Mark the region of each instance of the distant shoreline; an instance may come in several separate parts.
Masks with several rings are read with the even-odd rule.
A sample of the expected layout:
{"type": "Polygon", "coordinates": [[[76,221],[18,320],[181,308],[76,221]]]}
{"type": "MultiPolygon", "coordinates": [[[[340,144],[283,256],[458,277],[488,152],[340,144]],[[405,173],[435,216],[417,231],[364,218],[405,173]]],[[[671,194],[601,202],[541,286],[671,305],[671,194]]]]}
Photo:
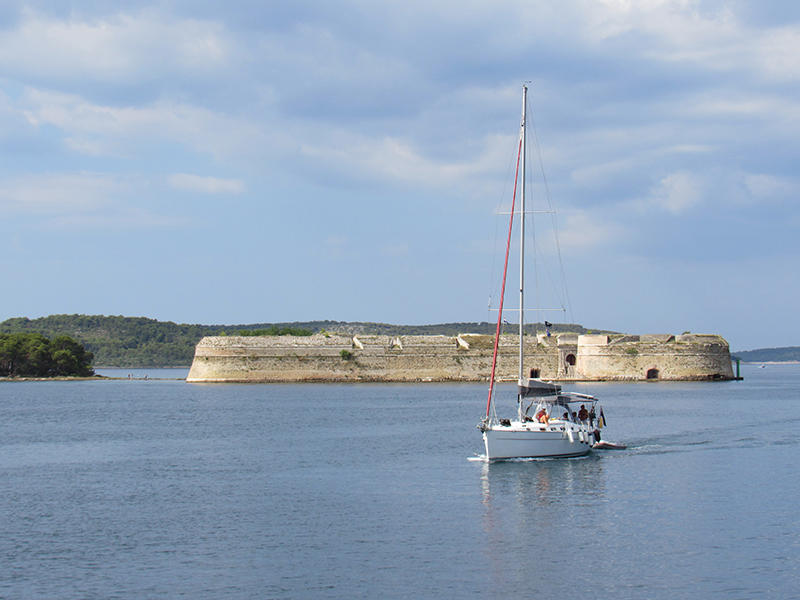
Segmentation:
{"type": "Polygon", "coordinates": [[[137,377],[111,377],[103,375],[96,375],[87,377],[71,377],[67,376],[49,377],[14,377],[0,376],[0,383],[7,382],[36,382],[59,381],[133,381],[139,380],[144,381],[185,381],[185,377],[153,377],[149,376],[137,377]]]}
{"type": "Polygon", "coordinates": [[[96,366],[92,366],[93,370],[148,370],[173,369],[191,369],[191,364],[187,365],[171,366],[96,366]]]}
{"type": "Polygon", "coordinates": [[[741,364],[746,365],[768,365],[766,364],[773,365],[799,364],[800,364],[800,361],[752,361],[754,362],[741,361],[741,364]]]}
{"type": "MultiPolygon", "coordinates": [[[[112,377],[101,375],[96,375],[88,377],[70,377],[66,376],[52,377],[0,377],[0,383],[7,382],[35,382],[58,381],[134,381],[138,380],[145,381],[185,381],[184,377],[176,378],[152,377],[112,377]]],[[[748,362],[742,361],[741,365],[795,365],[800,364],[800,361],[770,361],[748,362]]],[[[111,369],[128,370],[145,369],[141,367],[97,367],[95,368],[108,370],[111,369]]],[[[156,367],[159,369],[185,369],[189,367],[156,367]]]]}

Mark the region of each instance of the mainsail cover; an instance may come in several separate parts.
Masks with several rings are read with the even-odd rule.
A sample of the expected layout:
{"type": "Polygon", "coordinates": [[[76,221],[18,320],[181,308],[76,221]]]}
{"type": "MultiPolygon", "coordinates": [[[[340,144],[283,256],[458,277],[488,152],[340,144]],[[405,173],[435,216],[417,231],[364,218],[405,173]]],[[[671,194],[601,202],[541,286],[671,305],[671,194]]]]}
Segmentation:
{"type": "Polygon", "coordinates": [[[558,396],[561,390],[561,386],[550,382],[546,382],[539,379],[529,379],[525,380],[519,380],[518,385],[518,392],[521,397],[537,397],[558,396]]]}

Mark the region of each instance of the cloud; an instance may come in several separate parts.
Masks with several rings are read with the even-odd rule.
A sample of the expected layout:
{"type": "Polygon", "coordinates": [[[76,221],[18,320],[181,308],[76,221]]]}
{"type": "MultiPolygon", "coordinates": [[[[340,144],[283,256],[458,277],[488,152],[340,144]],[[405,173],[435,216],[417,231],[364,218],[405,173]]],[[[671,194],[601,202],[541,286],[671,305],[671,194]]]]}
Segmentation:
{"type": "Polygon", "coordinates": [[[121,107],[92,103],[77,95],[27,88],[18,101],[29,123],[35,127],[56,126],[61,133],[65,146],[71,151],[92,156],[115,156],[128,158],[146,153],[148,148],[157,143],[178,143],[199,154],[206,154],[222,159],[252,151],[260,134],[258,126],[246,120],[233,118],[209,109],[188,104],[163,101],[142,107],[121,107]]]}
{"type": "MultiPolygon", "coordinates": [[[[609,264],[641,261],[645,270],[664,256],[689,266],[699,259],[732,261],[754,250],[739,243],[747,234],[763,261],[788,262],[774,251],[796,253],[800,105],[795,88],[800,76],[800,11],[790,3],[716,0],[535,0],[459,1],[388,0],[379,5],[358,0],[235,3],[142,0],[71,3],[11,0],[0,9],[0,201],[9,233],[33,223],[65,228],[160,227],[171,223],[170,246],[195,247],[174,215],[192,214],[192,227],[234,231],[277,222],[276,236],[251,236],[255,256],[286,254],[277,268],[301,272],[309,255],[284,252],[286,244],[301,240],[323,275],[340,285],[342,306],[357,320],[361,309],[420,323],[432,317],[410,299],[408,280],[385,270],[386,253],[401,254],[408,273],[442,271],[429,282],[432,304],[466,310],[467,302],[453,302],[453,274],[470,273],[458,281],[481,278],[475,253],[484,248],[485,217],[499,202],[513,158],[519,115],[520,84],[527,80],[549,186],[560,212],[562,248],[597,265],[587,275],[602,279],[609,264]],[[195,194],[238,194],[236,203],[209,203],[202,212],[191,211],[190,198],[174,189],[195,194]],[[387,300],[365,302],[363,272],[376,273],[375,287],[387,300]],[[284,203],[264,205],[249,190],[272,188],[284,203]]],[[[274,307],[275,319],[293,320],[328,309],[310,292],[274,307]]],[[[615,293],[658,298],[658,290],[619,279],[615,293]]],[[[188,314],[185,301],[170,310],[186,319],[225,321],[225,314],[188,314]]],[[[235,243],[215,248],[215,260],[230,262],[235,243]]],[[[680,287],[670,270],[654,280],[664,288],[680,287]]],[[[120,260],[135,261],[142,248],[120,249],[120,260]]]]}
{"type": "MultiPolygon", "coordinates": [[[[308,177],[354,185],[366,181],[444,189],[473,197],[488,194],[507,164],[507,139],[514,126],[498,129],[495,113],[499,103],[516,104],[517,87],[507,83],[520,73],[492,76],[457,53],[446,51],[430,25],[409,34],[406,27],[422,13],[444,28],[442,35],[454,42],[472,37],[466,54],[490,53],[492,61],[516,63],[542,43],[533,33],[547,30],[564,46],[576,28],[581,33],[575,56],[557,57],[567,79],[581,52],[597,53],[600,60],[618,60],[619,49],[605,43],[634,31],[661,39],[654,51],[714,44],[713,40],[680,38],[683,25],[739,34],[745,26],[724,11],[702,13],[695,2],[575,2],[578,18],[564,20],[553,2],[539,1],[533,8],[511,0],[496,5],[501,17],[477,3],[455,17],[450,3],[443,6],[388,4],[383,11],[366,11],[359,2],[342,2],[338,9],[303,18],[299,11],[281,11],[280,19],[254,28],[214,7],[204,7],[201,17],[148,9],[96,17],[87,12],[64,19],[25,10],[17,26],[0,34],[0,62],[19,77],[39,78],[36,86],[29,85],[19,103],[32,125],[58,127],[65,148],[85,156],[134,158],[158,142],[181,144],[188,152],[212,156],[215,161],[243,160],[248,167],[268,163],[297,171],[304,169],[308,177]],[[162,96],[148,103],[97,102],[88,95],[48,90],[42,80],[63,90],[76,75],[133,87],[156,79],[162,96]],[[513,15],[525,17],[503,30],[521,33],[501,40],[485,26],[485,19],[501,22],[513,15]],[[212,88],[225,95],[211,100],[199,90],[212,88]]],[[[591,132],[579,127],[581,139],[571,139],[568,129],[547,133],[547,166],[568,167],[578,184],[613,189],[635,171],[659,161],[633,153],[644,148],[711,148],[714,144],[695,127],[687,140],[673,123],[693,110],[695,118],[716,120],[735,113],[745,119],[762,118],[781,100],[756,94],[738,100],[723,88],[689,98],[640,103],[626,88],[614,87],[615,103],[624,98],[633,109],[613,126],[598,112],[591,132]],[[599,161],[601,147],[608,153],[599,161]]],[[[532,94],[544,95],[558,114],[565,112],[564,93],[548,74],[532,87],[532,94]]],[[[694,60],[660,55],[648,57],[647,61],[694,60]]],[[[798,113],[793,104],[781,107],[786,119],[798,113]]],[[[615,105],[601,99],[590,110],[615,105]]],[[[630,65],[619,62],[619,79],[630,65]]],[[[251,7],[256,21],[265,11],[251,7]]]]}
{"type": "Polygon", "coordinates": [[[747,189],[756,200],[779,200],[789,198],[797,198],[800,187],[797,177],[782,177],[766,174],[749,174],[744,177],[744,182],[747,189]]]}
{"type": "Polygon", "coordinates": [[[587,211],[572,211],[567,217],[559,235],[560,244],[566,250],[584,250],[602,245],[625,237],[625,228],[620,225],[603,221],[600,217],[587,211]]]}
{"type": "Polygon", "coordinates": [[[696,205],[702,200],[703,182],[694,174],[687,172],[677,172],[670,174],[661,180],[658,186],[646,201],[648,205],[662,209],[676,215],[684,213],[696,205]]]}
{"type": "Polygon", "coordinates": [[[77,173],[51,173],[27,174],[0,181],[0,207],[6,215],[24,215],[33,216],[38,226],[54,230],[143,228],[184,226],[187,219],[155,213],[145,206],[136,205],[148,184],[141,177],[134,175],[123,176],[98,173],[81,172],[77,173]]]}
{"type": "Polygon", "coordinates": [[[85,173],[48,173],[24,175],[0,182],[0,205],[6,210],[31,214],[61,214],[92,211],[107,205],[111,202],[114,195],[127,187],[111,174],[85,173]]]}
{"type": "Polygon", "coordinates": [[[711,72],[735,72],[746,73],[753,78],[776,82],[795,82],[800,80],[800,26],[794,23],[782,23],[778,26],[752,25],[744,12],[731,3],[710,3],[697,0],[655,0],[645,1],[619,0],[601,0],[596,10],[588,10],[587,20],[597,43],[601,40],[624,40],[624,44],[642,44],[642,56],[665,63],[679,63],[696,66],[711,72]]]}
{"type": "Polygon", "coordinates": [[[209,176],[200,176],[182,173],[169,175],[167,179],[168,184],[175,189],[186,191],[191,191],[209,194],[242,194],[245,190],[245,186],[244,181],[237,179],[225,179],[209,176]]]}
{"type": "Polygon", "coordinates": [[[303,144],[301,150],[309,162],[330,171],[334,171],[355,181],[389,181],[396,186],[429,189],[470,197],[489,194],[496,197],[495,179],[498,169],[508,158],[512,136],[488,136],[482,140],[474,142],[473,153],[460,159],[450,160],[425,155],[412,141],[394,137],[372,138],[362,135],[356,135],[343,130],[334,130],[320,136],[319,140],[314,143],[303,144]]]}
{"type": "Polygon", "coordinates": [[[154,11],[80,19],[74,14],[66,19],[59,19],[24,8],[16,28],[0,32],[0,66],[4,72],[31,78],[64,81],[89,80],[129,86],[133,82],[159,78],[167,74],[180,77],[208,73],[228,66],[233,52],[233,43],[220,24],[196,19],[175,19],[154,11]]]}

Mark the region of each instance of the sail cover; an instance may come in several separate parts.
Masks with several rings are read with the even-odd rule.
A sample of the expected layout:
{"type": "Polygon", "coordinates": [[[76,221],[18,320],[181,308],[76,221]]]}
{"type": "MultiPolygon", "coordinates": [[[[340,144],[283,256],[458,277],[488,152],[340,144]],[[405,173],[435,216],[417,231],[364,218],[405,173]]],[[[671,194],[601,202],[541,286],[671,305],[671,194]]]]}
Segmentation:
{"type": "Polygon", "coordinates": [[[518,381],[518,392],[521,397],[535,397],[558,396],[561,390],[561,386],[550,382],[545,382],[539,379],[528,379],[518,381]]]}

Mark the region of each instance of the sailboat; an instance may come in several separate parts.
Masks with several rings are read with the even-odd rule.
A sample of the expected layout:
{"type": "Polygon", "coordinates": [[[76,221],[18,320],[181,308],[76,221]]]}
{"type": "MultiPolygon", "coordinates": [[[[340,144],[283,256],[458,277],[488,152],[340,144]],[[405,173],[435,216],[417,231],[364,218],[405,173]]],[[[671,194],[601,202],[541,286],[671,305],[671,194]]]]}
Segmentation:
{"type": "Polygon", "coordinates": [[[597,398],[589,395],[563,391],[560,385],[537,378],[525,378],[524,331],[525,282],[524,269],[525,253],[526,173],[527,85],[523,85],[523,103],[514,191],[510,216],[501,294],[495,338],[489,392],[485,416],[478,426],[483,436],[486,460],[522,458],[562,458],[585,456],[600,440],[599,427],[603,426],[604,414],[596,415],[597,398]],[[495,389],[498,351],[503,320],[503,307],[514,216],[519,216],[520,230],[519,366],[517,388],[517,413],[514,418],[502,419],[497,417],[495,403],[495,389]],[[519,209],[515,211],[517,183],[521,164],[522,180],[519,209]]]}

